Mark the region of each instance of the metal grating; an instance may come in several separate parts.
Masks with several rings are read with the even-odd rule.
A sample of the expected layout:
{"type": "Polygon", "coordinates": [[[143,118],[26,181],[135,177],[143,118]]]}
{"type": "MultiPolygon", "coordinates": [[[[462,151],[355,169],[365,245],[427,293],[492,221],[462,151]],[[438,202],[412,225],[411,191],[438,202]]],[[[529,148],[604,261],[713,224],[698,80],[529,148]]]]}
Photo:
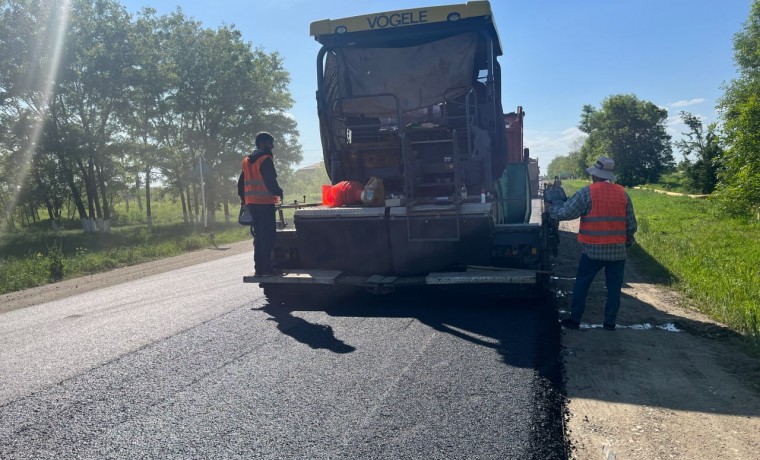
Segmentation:
{"type": "Polygon", "coordinates": [[[521,284],[534,285],[537,281],[537,276],[535,271],[514,269],[516,270],[493,271],[485,270],[469,270],[466,272],[450,272],[430,273],[425,279],[426,284],[431,285],[466,284],[521,284]]]}
{"type": "Polygon", "coordinates": [[[301,218],[342,218],[375,217],[380,218],[384,217],[385,211],[385,207],[328,207],[322,206],[320,207],[314,207],[298,209],[294,212],[294,217],[301,218]]]}
{"type": "MultiPolygon", "coordinates": [[[[426,204],[412,207],[411,215],[422,214],[457,214],[457,210],[450,204],[444,205],[426,204]]],[[[458,215],[490,215],[492,203],[463,203],[459,205],[458,215]]],[[[390,209],[390,217],[404,217],[408,215],[407,207],[395,207],[390,209]]]]}

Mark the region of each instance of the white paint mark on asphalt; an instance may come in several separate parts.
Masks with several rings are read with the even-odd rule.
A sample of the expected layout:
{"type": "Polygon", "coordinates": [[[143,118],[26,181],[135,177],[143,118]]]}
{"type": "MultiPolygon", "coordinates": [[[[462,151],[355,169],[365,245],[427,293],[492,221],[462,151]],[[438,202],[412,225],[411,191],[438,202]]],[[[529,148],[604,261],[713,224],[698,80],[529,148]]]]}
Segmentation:
{"type": "MultiPolygon", "coordinates": [[[[646,323],[642,323],[640,324],[624,325],[616,324],[616,329],[646,330],[663,330],[669,332],[684,332],[673,323],[656,324],[646,323]]],[[[603,328],[603,324],[580,323],[580,329],[598,329],[603,328]]],[[[567,317],[571,312],[564,310],[559,310],[560,316],[567,317]]]]}

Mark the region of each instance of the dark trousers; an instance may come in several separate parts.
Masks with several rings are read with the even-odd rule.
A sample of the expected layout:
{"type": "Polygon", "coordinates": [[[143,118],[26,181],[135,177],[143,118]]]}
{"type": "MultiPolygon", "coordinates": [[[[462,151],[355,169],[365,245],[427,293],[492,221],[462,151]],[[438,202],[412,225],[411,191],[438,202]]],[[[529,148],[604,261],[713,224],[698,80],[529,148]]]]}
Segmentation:
{"type": "Polygon", "coordinates": [[[272,252],[275,246],[276,230],[276,217],[274,204],[246,204],[253,218],[253,229],[254,237],[253,241],[254,251],[254,269],[256,273],[260,274],[272,271],[272,252]]]}
{"type": "Polygon", "coordinates": [[[570,318],[580,323],[585,308],[586,298],[591,284],[597,273],[604,267],[607,294],[604,319],[605,323],[614,324],[620,305],[620,298],[624,275],[625,260],[609,261],[589,259],[584,253],[581,257],[576,276],[573,292],[570,318]]]}

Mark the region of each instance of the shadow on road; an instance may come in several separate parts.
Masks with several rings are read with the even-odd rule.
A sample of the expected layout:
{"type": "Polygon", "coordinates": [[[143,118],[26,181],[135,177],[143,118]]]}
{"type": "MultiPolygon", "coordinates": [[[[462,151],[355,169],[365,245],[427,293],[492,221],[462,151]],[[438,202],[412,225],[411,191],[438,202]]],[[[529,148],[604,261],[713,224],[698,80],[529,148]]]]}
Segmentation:
{"type": "Polygon", "coordinates": [[[297,297],[293,296],[286,301],[270,302],[261,310],[271,315],[281,331],[314,348],[329,348],[321,345],[329,335],[328,341],[335,339],[329,326],[312,324],[292,314],[297,311],[322,311],[333,317],[382,318],[407,318],[414,319],[440,332],[448,334],[477,345],[494,349],[502,355],[505,364],[518,367],[534,367],[538,357],[534,349],[536,344],[547,344],[558,335],[559,329],[555,310],[543,299],[497,299],[464,294],[456,291],[426,288],[406,289],[387,296],[374,296],[358,290],[335,297],[326,287],[314,286],[297,297]]]}
{"type": "MultiPolygon", "coordinates": [[[[547,299],[495,299],[454,291],[426,288],[415,288],[380,297],[354,291],[338,297],[323,286],[314,286],[297,297],[282,301],[271,301],[261,310],[270,315],[280,331],[313,348],[325,348],[337,353],[348,353],[354,351],[354,347],[336,338],[331,327],[311,323],[297,316],[295,312],[323,312],[332,317],[369,318],[408,318],[428,326],[434,330],[476,346],[496,350],[505,366],[533,370],[532,378],[528,379],[535,395],[536,406],[532,421],[543,428],[534,432],[534,444],[539,455],[534,458],[554,458],[565,449],[562,408],[562,371],[559,356],[559,324],[556,310],[547,299]]],[[[394,342],[394,337],[388,336],[387,341],[394,342]]],[[[414,322],[409,320],[407,327],[414,322]]]]}
{"type": "Polygon", "coordinates": [[[314,324],[296,316],[292,315],[293,310],[289,310],[281,305],[272,304],[268,304],[262,310],[271,316],[270,320],[276,322],[278,328],[281,332],[306,345],[313,349],[326,349],[336,353],[349,353],[355,351],[355,348],[347,344],[335,337],[332,327],[328,325],[314,324]]]}

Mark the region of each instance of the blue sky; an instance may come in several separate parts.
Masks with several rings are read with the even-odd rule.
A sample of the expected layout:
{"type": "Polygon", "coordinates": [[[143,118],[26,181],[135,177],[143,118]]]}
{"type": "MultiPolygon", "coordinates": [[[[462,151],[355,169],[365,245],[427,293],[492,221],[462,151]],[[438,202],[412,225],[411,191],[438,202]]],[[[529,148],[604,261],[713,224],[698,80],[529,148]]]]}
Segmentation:
{"type": "MultiPolygon", "coordinates": [[[[581,135],[576,127],[583,104],[599,107],[605,97],[615,94],[632,94],[668,109],[670,134],[677,138],[685,130],[678,115],[682,109],[702,117],[705,122],[717,121],[716,102],[723,92],[722,85],[735,77],[732,40],[748,17],[751,0],[519,0],[492,0],[491,5],[505,52],[501,59],[503,73],[503,107],[507,112],[522,104],[525,111],[525,144],[539,161],[543,173],[554,156],[566,154],[581,135]]],[[[223,24],[235,25],[252,44],[268,52],[279,51],[292,78],[290,89],[296,103],[291,111],[298,123],[305,165],[322,160],[315,101],[317,43],[308,35],[311,21],[328,18],[332,19],[368,13],[459,2],[442,0],[324,0],[280,0],[252,2],[248,0],[182,1],[176,0],[120,0],[132,13],[147,5],[165,14],[180,6],[186,14],[213,28],[223,24]]]]}

